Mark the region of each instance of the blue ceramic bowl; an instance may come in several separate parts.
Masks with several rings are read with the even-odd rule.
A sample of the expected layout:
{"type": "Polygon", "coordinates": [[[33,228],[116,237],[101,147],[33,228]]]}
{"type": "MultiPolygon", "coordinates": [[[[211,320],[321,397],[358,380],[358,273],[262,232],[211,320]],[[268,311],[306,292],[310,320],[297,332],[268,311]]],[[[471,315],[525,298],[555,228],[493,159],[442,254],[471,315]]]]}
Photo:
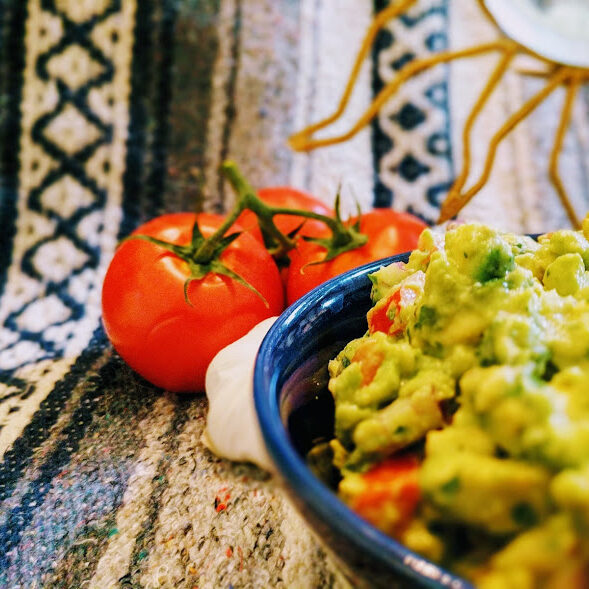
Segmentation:
{"type": "Polygon", "coordinates": [[[329,552],[338,560],[347,576],[356,586],[393,588],[398,587],[450,587],[454,589],[471,587],[468,583],[412,552],[359,517],[346,506],[329,486],[313,474],[305,460],[305,455],[317,440],[329,439],[333,436],[334,410],[332,397],[327,388],[327,364],[348,341],[365,333],[367,329],[366,314],[370,306],[371,285],[368,274],[389,263],[408,260],[408,254],[403,254],[357,268],[325,283],[303,297],[287,309],[272,326],[261,345],[256,362],[254,378],[254,393],[256,408],[266,445],[292,501],[329,552]]]}

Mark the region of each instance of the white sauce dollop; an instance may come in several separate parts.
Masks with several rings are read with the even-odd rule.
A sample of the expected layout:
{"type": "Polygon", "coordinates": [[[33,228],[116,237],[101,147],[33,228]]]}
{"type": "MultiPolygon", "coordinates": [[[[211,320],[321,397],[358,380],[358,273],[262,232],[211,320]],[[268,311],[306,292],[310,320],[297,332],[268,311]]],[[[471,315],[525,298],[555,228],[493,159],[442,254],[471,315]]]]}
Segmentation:
{"type": "Polygon", "coordinates": [[[246,461],[255,463],[262,468],[271,472],[275,470],[271,459],[267,452],[258,421],[253,398],[253,379],[255,359],[262,340],[277,317],[271,317],[258,324],[243,337],[221,350],[213,359],[207,370],[205,382],[205,389],[209,404],[206,427],[202,437],[203,443],[216,455],[235,461],[246,461]]]}

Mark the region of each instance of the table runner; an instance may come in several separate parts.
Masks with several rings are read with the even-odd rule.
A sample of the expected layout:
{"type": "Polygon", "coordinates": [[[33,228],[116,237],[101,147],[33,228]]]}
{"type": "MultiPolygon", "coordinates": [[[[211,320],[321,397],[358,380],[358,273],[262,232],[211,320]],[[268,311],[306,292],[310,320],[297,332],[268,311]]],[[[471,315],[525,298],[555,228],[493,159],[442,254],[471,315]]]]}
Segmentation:
{"type": "MultiPolygon", "coordinates": [[[[100,283],[118,240],[143,221],[165,211],[195,210],[224,211],[234,199],[217,168],[226,157],[234,158],[254,186],[289,184],[308,190],[329,203],[340,186],[345,210],[382,206],[411,211],[432,222],[460,164],[460,131],[492,59],[467,60],[434,69],[404,85],[367,127],[346,143],[304,154],[294,153],[287,144],[288,135],[332,112],[342,92],[354,58],[373,15],[388,3],[382,0],[6,0],[0,4],[1,181],[0,228],[0,585],[10,587],[343,587],[347,584],[336,562],[327,555],[269,476],[252,465],[232,463],[212,455],[199,441],[208,410],[205,395],[174,395],[155,388],[132,372],[109,346],[100,323],[100,283]]],[[[557,91],[512,133],[502,145],[488,183],[461,215],[511,230],[537,232],[569,225],[547,176],[547,163],[563,97],[557,91]]],[[[470,0],[419,0],[404,17],[388,23],[377,38],[343,119],[329,131],[345,131],[367,107],[373,95],[409,61],[446,48],[462,47],[499,34],[470,0]]],[[[560,167],[578,212],[583,216],[589,202],[589,93],[583,88],[575,104],[572,129],[566,138],[560,167]]],[[[472,153],[479,166],[491,133],[542,82],[511,70],[476,127],[472,153]]]]}

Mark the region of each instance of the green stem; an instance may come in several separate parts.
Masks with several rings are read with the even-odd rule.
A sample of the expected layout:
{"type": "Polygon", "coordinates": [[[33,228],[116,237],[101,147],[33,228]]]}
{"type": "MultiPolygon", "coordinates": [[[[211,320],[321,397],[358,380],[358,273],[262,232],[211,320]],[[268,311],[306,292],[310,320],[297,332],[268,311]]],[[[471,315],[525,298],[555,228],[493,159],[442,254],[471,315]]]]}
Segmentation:
{"type": "MultiPolygon", "coordinates": [[[[234,208],[230,211],[225,220],[213,234],[209,238],[204,240],[198,248],[195,247],[193,258],[194,262],[199,263],[208,263],[216,254],[218,246],[227,232],[231,227],[244,209],[245,207],[239,201],[234,208]]],[[[194,241],[195,237],[193,235],[193,246],[197,246],[194,241]]]]}
{"type": "Polygon", "coordinates": [[[269,252],[277,259],[284,259],[287,252],[297,246],[294,240],[282,233],[276,226],[273,219],[277,214],[298,216],[323,222],[331,231],[331,238],[317,238],[311,240],[326,248],[325,262],[332,259],[341,253],[355,249],[364,245],[368,238],[359,231],[359,220],[352,226],[344,225],[340,215],[340,197],[338,192],[335,205],[335,217],[326,216],[312,211],[270,206],[261,201],[253,189],[239,171],[235,163],[231,161],[225,161],[222,166],[222,170],[238,196],[238,206],[249,209],[257,216],[259,225],[263,232],[271,241],[269,252]]]}
{"type": "Polygon", "coordinates": [[[280,231],[273,220],[276,215],[290,215],[323,222],[331,232],[331,237],[311,239],[327,249],[325,261],[332,259],[341,253],[363,246],[367,241],[367,236],[360,233],[358,221],[352,226],[343,224],[340,214],[340,196],[338,191],[335,204],[335,218],[311,211],[281,207],[269,206],[261,200],[233,161],[229,160],[222,163],[222,171],[234,190],[237,197],[235,205],[223,223],[211,237],[203,241],[200,237],[192,259],[197,263],[208,263],[218,255],[218,249],[224,238],[225,234],[245,209],[251,210],[256,216],[260,227],[268,243],[268,250],[277,261],[287,261],[286,253],[296,247],[296,241],[280,231]]]}
{"type": "Polygon", "coordinates": [[[279,214],[297,216],[302,216],[323,222],[333,231],[338,230],[338,221],[331,217],[312,211],[295,209],[284,207],[270,207],[260,200],[254,190],[239,171],[236,165],[233,161],[228,160],[223,163],[222,168],[223,172],[242,201],[245,201],[246,207],[262,217],[269,217],[279,214]]]}
{"type": "MultiPolygon", "coordinates": [[[[279,256],[283,255],[288,251],[295,247],[295,241],[282,233],[276,226],[273,220],[274,215],[279,213],[278,208],[268,206],[264,202],[260,200],[255,191],[239,171],[235,163],[231,161],[225,161],[222,166],[222,170],[228,180],[236,193],[238,198],[237,202],[239,206],[251,210],[257,217],[261,227],[271,239],[275,241],[276,247],[272,249],[271,254],[279,256]]],[[[293,209],[282,209],[281,207],[280,211],[289,211],[281,214],[293,214],[307,216],[308,211],[296,211],[293,209]]]]}
{"type": "Polygon", "coordinates": [[[308,210],[303,211],[295,209],[283,207],[268,207],[265,205],[272,214],[272,215],[283,214],[283,215],[302,216],[323,222],[330,230],[335,231],[338,229],[338,223],[336,219],[308,210]]]}

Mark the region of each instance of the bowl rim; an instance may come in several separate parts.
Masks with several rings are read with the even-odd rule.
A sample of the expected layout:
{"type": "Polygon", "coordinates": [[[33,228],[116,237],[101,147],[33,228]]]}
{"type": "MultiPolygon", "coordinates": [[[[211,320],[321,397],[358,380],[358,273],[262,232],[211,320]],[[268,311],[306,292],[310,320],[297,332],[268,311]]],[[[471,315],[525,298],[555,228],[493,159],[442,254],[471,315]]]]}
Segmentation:
{"type": "Polygon", "coordinates": [[[279,402],[280,392],[277,388],[278,376],[271,368],[271,356],[279,341],[283,339],[282,332],[298,320],[299,316],[327,301],[342,290],[383,266],[408,259],[410,251],[366,264],[346,272],[318,286],[287,308],[272,325],[263,340],[256,357],[254,373],[254,401],[263,439],[279,475],[322,523],[330,527],[340,536],[372,559],[412,580],[421,582],[424,587],[451,587],[455,589],[464,589],[472,587],[468,582],[407,548],[356,514],[326,485],[315,476],[289,440],[288,433],[281,420],[279,402]]]}

